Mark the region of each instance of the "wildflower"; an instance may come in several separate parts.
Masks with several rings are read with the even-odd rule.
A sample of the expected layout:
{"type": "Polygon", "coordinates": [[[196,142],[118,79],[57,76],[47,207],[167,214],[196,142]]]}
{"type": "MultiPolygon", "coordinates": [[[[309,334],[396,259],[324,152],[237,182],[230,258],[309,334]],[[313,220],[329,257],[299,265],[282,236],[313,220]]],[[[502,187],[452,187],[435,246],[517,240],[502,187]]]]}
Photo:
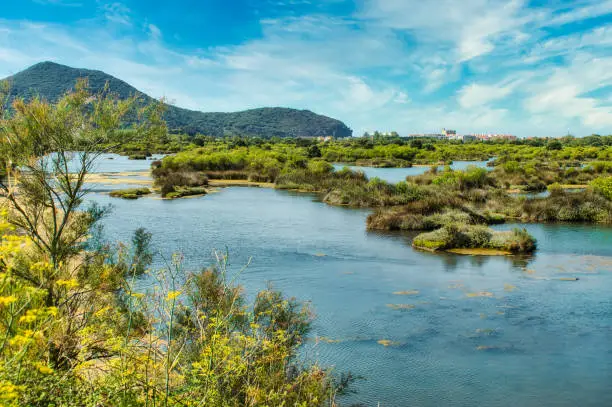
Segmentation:
{"type": "Polygon", "coordinates": [[[78,287],[79,285],[78,281],[75,279],[71,279],[67,280],[59,280],[55,283],[59,286],[62,286],[66,288],[67,289],[72,289],[78,287]]]}
{"type": "Polygon", "coordinates": [[[35,313],[28,311],[27,313],[19,318],[19,322],[24,323],[31,323],[35,321],[37,319],[37,315],[35,313]]]}
{"type": "Polygon", "coordinates": [[[106,312],[110,310],[111,308],[110,306],[106,306],[95,312],[94,315],[95,317],[99,317],[103,316],[106,312]]]}
{"type": "Polygon", "coordinates": [[[169,301],[175,300],[178,297],[183,293],[180,291],[170,291],[169,293],[168,291],[167,298],[165,298],[169,301]]]}
{"type": "Polygon", "coordinates": [[[42,363],[35,363],[35,366],[40,373],[47,374],[51,374],[54,372],[53,369],[42,363]]]}
{"type": "Polygon", "coordinates": [[[0,297],[0,306],[8,305],[16,301],[17,299],[16,297],[11,295],[12,296],[8,296],[0,297]]]}
{"type": "Polygon", "coordinates": [[[0,400],[14,400],[18,398],[20,392],[24,391],[26,387],[16,385],[9,381],[0,380],[0,400]]]}

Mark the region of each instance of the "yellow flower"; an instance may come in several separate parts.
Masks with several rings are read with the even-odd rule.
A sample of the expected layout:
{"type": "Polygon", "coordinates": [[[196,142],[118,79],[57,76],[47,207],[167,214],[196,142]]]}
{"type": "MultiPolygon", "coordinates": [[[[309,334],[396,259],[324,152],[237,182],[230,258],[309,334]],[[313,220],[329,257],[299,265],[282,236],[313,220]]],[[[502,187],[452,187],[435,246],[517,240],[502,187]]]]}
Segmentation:
{"type": "Polygon", "coordinates": [[[75,279],[72,279],[68,280],[59,280],[55,283],[59,286],[67,287],[65,288],[67,289],[72,289],[78,287],[79,285],[78,281],[75,279]]]}
{"type": "Polygon", "coordinates": [[[46,365],[41,363],[35,363],[35,367],[36,367],[38,371],[44,374],[52,374],[54,371],[46,365]]]}
{"type": "Polygon", "coordinates": [[[36,314],[28,312],[26,315],[22,316],[19,318],[19,322],[26,323],[30,323],[34,322],[37,318],[36,314]]]}
{"type": "Polygon", "coordinates": [[[11,295],[11,296],[0,297],[0,306],[8,305],[16,301],[17,299],[16,297],[11,295]]]}
{"type": "Polygon", "coordinates": [[[35,263],[30,266],[30,270],[34,272],[38,272],[42,273],[46,272],[50,272],[52,268],[51,264],[47,262],[39,262],[35,263]]]}
{"type": "Polygon", "coordinates": [[[183,293],[180,291],[170,291],[169,293],[168,291],[167,298],[165,298],[169,301],[175,300],[178,297],[183,293]]]}
{"type": "Polygon", "coordinates": [[[107,307],[104,307],[94,313],[94,316],[99,317],[103,316],[106,312],[110,310],[112,308],[109,306],[105,306],[107,307]]]}
{"type": "Polygon", "coordinates": [[[0,400],[14,400],[18,398],[20,392],[25,391],[25,386],[18,386],[14,384],[9,381],[0,380],[0,400]]]}

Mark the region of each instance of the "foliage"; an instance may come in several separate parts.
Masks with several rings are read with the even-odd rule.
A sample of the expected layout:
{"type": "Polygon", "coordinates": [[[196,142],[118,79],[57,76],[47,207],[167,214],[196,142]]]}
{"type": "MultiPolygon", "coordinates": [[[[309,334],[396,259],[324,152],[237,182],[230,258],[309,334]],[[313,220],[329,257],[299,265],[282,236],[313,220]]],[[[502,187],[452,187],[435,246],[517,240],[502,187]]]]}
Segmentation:
{"type": "MultiPolygon", "coordinates": [[[[612,201],[599,193],[589,190],[578,192],[566,192],[561,189],[557,189],[549,196],[545,198],[527,199],[518,201],[516,207],[518,216],[524,221],[539,222],[555,222],[559,221],[568,222],[612,223],[612,201]]],[[[500,211],[508,210],[508,208],[499,208],[500,211]]]]}
{"type": "MultiPolygon", "coordinates": [[[[166,110],[163,117],[171,131],[185,133],[193,136],[197,133],[220,137],[227,135],[254,135],[266,137],[330,136],[343,137],[350,137],[353,133],[345,124],[337,120],[308,111],[283,108],[263,108],[231,113],[206,113],[184,109],[170,105],[165,105],[166,110]]],[[[38,96],[54,103],[65,93],[73,89],[75,81],[80,78],[88,78],[93,92],[97,93],[108,83],[109,88],[123,99],[136,96],[144,107],[151,105],[154,100],[123,81],[100,71],[73,68],[50,62],[42,62],[6,79],[11,83],[11,98],[23,98],[28,100],[38,96]]],[[[131,115],[131,121],[138,122],[137,115],[131,115]]]]}
{"type": "Polygon", "coordinates": [[[602,177],[594,179],[590,184],[593,189],[598,192],[602,195],[612,201],[612,175],[607,177],[602,177]]]}
{"type": "Polygon", "coordinates": [[[251,304],[232,280],[228,280],[227,257],[217,255],[217,266],[194,274],[182,270],[182,258],[177,255],[160,272],[152,272],[151,235],[141,228],[135,232],[131,246],[104,242],[95,226],[105,212],[96,207],[82,211],[87,191],[83,183],[107,134],[116,130],[128,104],[107,95],[90,96],[81,82],[74,92],[62,97],[54,107],[39,99],[14,102],[15,115],[1,120],[2,158],[7,164],[7,180],[2,189],[6,209],[0,213],[0,404],[10,406],[237,406],[333,406],[338,386],[327,370],[298,360],[298,350],[308,332],[313,317],[307,307],[270,289],[262,291],[251,304]],[[69,152],[75,145],[91,147],[78,153],[76,167],[69,152]],[[141,284],[145,277],[150,284],[141,284]]]}
{"type": "Polygon", "coordinates": [[[1,243],[2,265],[0,273],[0,372],[3,405],[56,406],[141,406],[152,405],[175,406],[217,405],[221,406],[270,405],[321,406],[334,404],[336,386],[328,372],[315,365],[303,365],[297,361],[297,351],[309,329],[313,314],[304,306],[270,289],[260,292],[252,304],[248,304],[239,287],[226,280],[227,257],[219,256],[219,266],[196,273],[187,273],[181,268],[179,256],[175,257],[168,269],[154,273],[143,269],[149,261],[146,232],[138,232],[134,240],[145,238],[133,250],[120,245],[117,252],[104,245],[104,251],[91,252],[70,278],[56,281],[56,288],[62,299],[57,306],[46,306],[47,292],[26,279],[26,275],[66,275],[67,269],[54,269],[49,263],[35,262],[28,239],[13,234],[4,223],[1,243]],[[136,291],[136,276],[141,272],[158,282],[147,291],[136,291]],[[59,350],[63,356],[59,361],[53,355],[59,350]]]}
{"type": "Polygon", "coordinates": [[[415,247],[424,248],[430,250],[443,250],[467,248],[476,249],[492,249],[506,251],[512,253],[530,253],[534,251],[536,247],[536,240],[524,229],[514,229],[511,231],[495,231],[489,228],[482,226],[478,226],[458,224],[453,223],[431,232],[424,233],[417,236],[412,240],[415,247]]]}
{"type": "MultiPolygon", "coordinates": [[[[106,91],[92,96],[87,90],[87,81],[78,81],[74,92],[66,94],[53,106],[37,98],[27,102],[17,98],[13,103],[14,115],[0,121],[0,154],[6,162],[6,180],[0,183],[0,196],[9,202],[9,222],[25,232],[40,251],[48,255],[47,261],[55,267],[68,262],[79,253],[81,244],[92,226],[104,215],[105,211],[95,205],[84,211],[80,210],[88,190],[84,186],[86,177],[100,153],[98,147],[101,142],[120,125],[121,119],[130,108],[133,100],[121,100],[106,91]],[[79,153],[72,153],[78,145],[79,153]]],[[[46,286],[52,303],[53,291],[51,286],[46,286]]]]}
{"type": "Polygon", "coordinates": [[[109,195],[112,197],[127,199],[137,199],[145,195],[151,194],[151,189],[144,187],[146,188],[137,188],[123,189],[111,191],[109,195]]]}

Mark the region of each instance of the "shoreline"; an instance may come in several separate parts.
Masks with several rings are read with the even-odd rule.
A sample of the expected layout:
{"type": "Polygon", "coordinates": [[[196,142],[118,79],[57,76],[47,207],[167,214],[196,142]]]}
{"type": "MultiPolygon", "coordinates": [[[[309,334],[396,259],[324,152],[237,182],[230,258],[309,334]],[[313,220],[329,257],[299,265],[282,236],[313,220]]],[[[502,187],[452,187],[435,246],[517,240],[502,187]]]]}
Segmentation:
{"type": "Polygon", "coordinates": [[[260,182],[244,180],[235,180],[213,179],[208,179],[208,186],[213,187],[251,187],[270,188],[275,189],[275,183],[265,182],[260,182]]]}

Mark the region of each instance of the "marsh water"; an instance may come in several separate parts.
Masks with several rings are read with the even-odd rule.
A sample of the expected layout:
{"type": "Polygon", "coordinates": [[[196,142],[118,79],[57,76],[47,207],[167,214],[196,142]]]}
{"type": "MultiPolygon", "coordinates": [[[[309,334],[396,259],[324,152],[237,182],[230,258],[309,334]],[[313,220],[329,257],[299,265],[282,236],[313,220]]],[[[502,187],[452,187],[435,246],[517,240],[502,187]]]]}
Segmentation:
{"type": "MultiPolygon", "coordinates": [[[[269,282],[285,293],[311,303],[317,316],[311,339],[303,349],[304,357],[335,367],[338,372],[349,371],[360,378],[353,386],[356,392],[343,397],[344,404],[359,403],[369,406],[512,406],[612,406],[612,228],[583,225],[525,225],[538,240],[538,251],[533,257],[482,257],[423,253],[410,248],[412,234],[371,234],[364,229],[368,211],[333,207],[320,202],[316,196],[259,188],[227,188],[203,197],[167,201],[153,197],[130,201],[110,198],[104,191],[114,185],[99,185],[91,198],[101,203],[113,203],[115,211],[104,223],[108,239],[127,240],[135,228],[145,227],[154,234],[154,247],[161,253],[182,252],[190,269],[213,263],[212,249],[228,250],[234,271],[251,261],[239,279],[251,296],[269,282]]],[[[131,162],[119,157],[103,164],[118,163],[122,171],[147,169],[149,162],[131,162]]]]}
{"type": "MultiPolygon", "coordinates": [[[[431,166],[415,166],[407,168],[382,168],[358,166],[338,163],[333,166],[337,170],[347,167],[353,170],[363,172],[369,179],[376,177],[391,183],[396,183],[405,180],[407,176],[412,176],[421,175],[431,168],[431,166]]],[[[484,161],[455,161],[449,166],[455,170],[464,170],[471,166],[476,166],[490,170],[494,168],[487,165],[490,160],[484,161]]]]}

